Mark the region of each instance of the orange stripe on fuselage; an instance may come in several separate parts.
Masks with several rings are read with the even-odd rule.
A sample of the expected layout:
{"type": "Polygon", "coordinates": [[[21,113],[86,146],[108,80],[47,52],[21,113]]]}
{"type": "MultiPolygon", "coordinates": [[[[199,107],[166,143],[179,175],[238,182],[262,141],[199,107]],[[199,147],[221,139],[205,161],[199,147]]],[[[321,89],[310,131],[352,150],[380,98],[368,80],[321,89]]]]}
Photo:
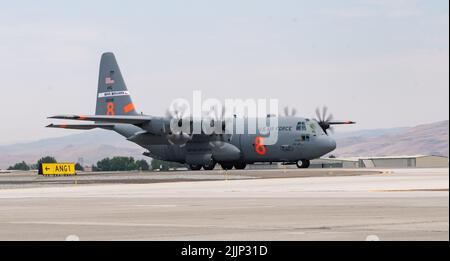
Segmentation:
{"type": "Polygon", "coordinates": [[[124,106],[124,111],[125,113],[129,113],[131,111],[135,109],[134,104],[132,103],[130,103],[124,106]]]}

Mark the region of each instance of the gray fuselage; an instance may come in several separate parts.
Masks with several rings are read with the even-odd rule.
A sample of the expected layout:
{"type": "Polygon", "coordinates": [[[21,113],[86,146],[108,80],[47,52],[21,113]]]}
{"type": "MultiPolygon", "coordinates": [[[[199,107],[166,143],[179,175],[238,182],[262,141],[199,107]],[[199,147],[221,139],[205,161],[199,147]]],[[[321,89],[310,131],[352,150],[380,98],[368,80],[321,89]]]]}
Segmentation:
{"type": "Polygon", "coordinates": [[[149,150],[146,155],[162,160],[182,163],[203,165],[213,160],[216,162],[240,162],[249,164],[257,162],[296,162],[300,160],[309,160],[318,158],[336,149],[336,142],[326,134],[315,120],[297,117],[280,117],[278,120],[278,138],[275,144],[271,145],[264,145],[264,150],[258,153],[256,141],[256,137],[261,135],[259,130],[254,134],[194,135],[193,139],[181,145],[171,144],[167,143],[167,137],[147,134],[138,135],[144,131],[136,126],[128,124],[116,124],[114,130],[128,139],[149,150]]]}

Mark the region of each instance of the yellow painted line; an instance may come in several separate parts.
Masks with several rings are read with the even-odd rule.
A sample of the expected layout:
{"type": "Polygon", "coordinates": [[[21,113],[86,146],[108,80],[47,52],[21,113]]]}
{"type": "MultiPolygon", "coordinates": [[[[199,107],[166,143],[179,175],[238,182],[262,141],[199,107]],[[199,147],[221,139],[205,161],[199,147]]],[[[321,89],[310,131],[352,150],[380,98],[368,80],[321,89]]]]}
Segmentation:
{"type": "Polygon", "coordinates": [[[369,190],[369,192],[447,192],[450,190],[447,188],[436,188],[432,189],[397,189],[379,190],[369,190]]]}

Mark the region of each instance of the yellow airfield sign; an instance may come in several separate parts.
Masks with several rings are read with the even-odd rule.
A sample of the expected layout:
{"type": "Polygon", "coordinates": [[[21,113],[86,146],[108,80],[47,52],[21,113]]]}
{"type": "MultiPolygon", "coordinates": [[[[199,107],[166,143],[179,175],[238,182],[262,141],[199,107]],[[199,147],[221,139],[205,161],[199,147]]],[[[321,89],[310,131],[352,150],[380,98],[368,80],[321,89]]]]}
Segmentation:
{"type": "Polygon", "coordinates": [[[41,169],[43,175],[74,175],[76,174],[75,169],[75,164],[73,163],[42,163],[41,169]]]}

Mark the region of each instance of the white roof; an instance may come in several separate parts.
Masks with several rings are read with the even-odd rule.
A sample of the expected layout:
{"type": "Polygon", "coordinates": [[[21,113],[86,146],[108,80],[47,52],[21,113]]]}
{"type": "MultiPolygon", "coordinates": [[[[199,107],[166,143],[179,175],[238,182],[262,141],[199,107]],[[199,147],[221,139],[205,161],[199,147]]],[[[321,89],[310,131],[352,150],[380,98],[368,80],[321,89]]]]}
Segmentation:
{"type": "Polygon", "coordinates": [[[332,158],[320,158],[321,160],[340,161],[352,161],[380,159],[410,159],[415,158],[430,157],[434,157],[447,158],[449,157],[434,155],[401,155],[399,156],[384,156],[364,157],[352,157],[332,158]]]}

